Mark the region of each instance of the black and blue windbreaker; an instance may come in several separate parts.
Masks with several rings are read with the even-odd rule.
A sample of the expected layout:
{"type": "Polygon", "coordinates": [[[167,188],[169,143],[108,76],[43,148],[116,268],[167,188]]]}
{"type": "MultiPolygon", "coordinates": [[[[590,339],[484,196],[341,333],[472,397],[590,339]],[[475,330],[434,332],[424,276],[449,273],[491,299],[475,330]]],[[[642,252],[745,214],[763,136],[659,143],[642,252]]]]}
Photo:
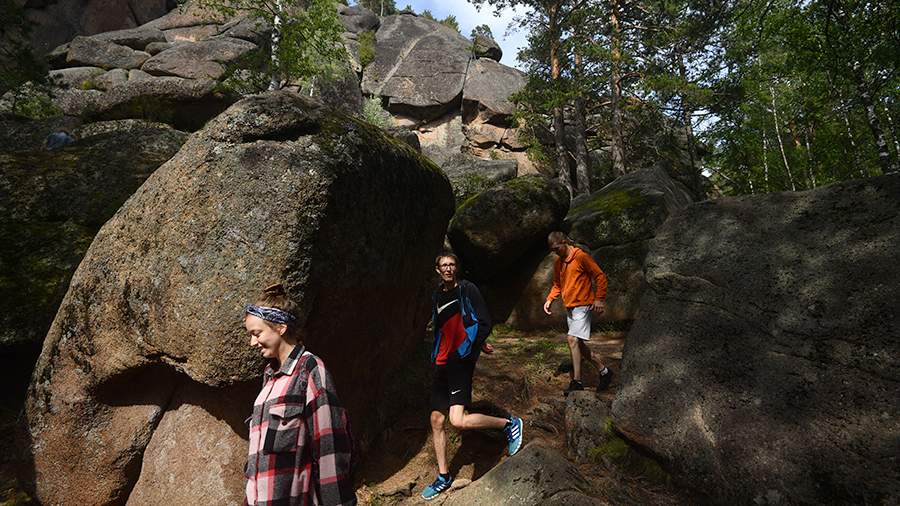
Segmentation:
{"type": "MultiPolygon", "coordinates": [[[[492,331],[492,323],[488,309],[477,287],[471,282],[459,279],[457,288],[459,292],[460,310],[466,334],[464,342],[460,344],[456,351],[460,359],[468,358],[475,351],[476,355],[492,331]]],[[[438,291],[432,295],[432,308],[433,316],[432,323],[434,330],[434,341],[431,361],[435,361],[440,347],[441,331],[438,325],[438,291]]]]}

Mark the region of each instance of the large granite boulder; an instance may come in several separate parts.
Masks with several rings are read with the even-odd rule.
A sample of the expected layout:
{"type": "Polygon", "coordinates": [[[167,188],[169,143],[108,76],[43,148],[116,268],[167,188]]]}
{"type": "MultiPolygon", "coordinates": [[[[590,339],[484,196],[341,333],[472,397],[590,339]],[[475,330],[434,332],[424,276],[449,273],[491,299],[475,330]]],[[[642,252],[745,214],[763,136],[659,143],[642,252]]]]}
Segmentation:
{"type": "Polygon", "coordinates": [[[52,70],[49,73],[50,82],[55,86],[62,88],[89,88],[92,84],[95,78],[107,72],[103,69],[98,67],[88,66],[86,67],[75,67],[52,70]]]}
{"type": "MultiPolygon", "coordinates": [[[[243,307],[266,284],[281,279],[302,308],[301,331],[306,345],[324,359],[333,375],[359,441],[369,441],[393,406],[385,392],[389,379],[419,344],[427,313],[432,256],[439,247],[453,210],[451,186],[437,168],[411,148],[363,122],[338,114],[289,92],[276,92],[243,99],[190,138],[178,154],[154,173],[97,235],[73,279],[50,330],[29,391],[26,413],[36,478],[36,497],[43,503],[95,504],[124,501],[141,475],[148,487],[163,481],[183,503],[207,503],[206,489],[195,484],[197,446],[207,441],[204,434],[178,436],[180,421],[221,419],[240,435],[239,415],[222,416],[243,381],[258,385],[263,363],[242,329],[243,307]],[[174,404],[196,382],[217,389],[196,404],[211,416],[174,404]],[[362,304],[347,318],[347,299],[408,301],[402,304],[362,304]],[[167,427],[170,435],[154,444],[155,431],[167,427]],[[178,469],[163,469],[162,462],[181,463],[178,469]],[[185,446],[167,443],[173,436],[185,446]],[[154,463],[141,464],[145,453],[154,463]]],[[[243,484],[237,452],[247,444],[242,438],[220,437],[214,456],[230,455],[227,466],[203,474],[226,490],[215,497],[238,497],[243,484]]],[[[242,403],[249,414],[252,394],[242,403]]]]}
{"type": "Polygon", "coordinates": [[[135,50],[144,51],[149,44],[156,42],[166,42],[166,35],[160,30],[153,28],[138,27],[138,28],[118,30],[98,34],[90,37],[92,39],[105,41],[120,45],[129,47],[135,50]]]}
{"type": "Polygon", "coordinates": [[[0,367],[4,372],[5,391],[20,402],[42,343],[67,288],[71,277],[97,231],[152,172],[175,154],[187,138],[187,134],[173,130],[166,125],[135,121],[117,122],[79,126],[75,123],[11,122],[2,123],[3,137],[11,136],[0,151],[0,367]],[[46,151],[42,140],[48,133],[62,128],[73,132],[76,142],[60,150],[46,151]],[[32,141],[25,133],[33,125],[41,129],[32,141]],[[27,317],[23,317],[23,309],[27,307],[27,317]]]}
{"type": "Polygon", "coordinates": [[[476,56],[480,58],[487,58],[499,62],[502,57],[502,50],[497,42],[493,38],[478,34],[473,38],[473,51],[476,56]]]}
{"type": "Polygon", "coordinates": [[[239,39],[254,43],[258,46],[264,45],[269,40],[271,33],[273,27],[261,19],[249,16],[244,16],[235,19],[228,23],[220,27],[219,35],[232,38],[239,39]]]}
{"type": "Polygon", "coordinates": [[[471,62],[466,77],[463,93],[463,113],[467,122],[471,121],[476,118],[483,122],[506,126],[515,111],[515,105],[509,100],[511,95],[521,90],[526,84],[525,76],[521,71],[501,64],[490,59],[480,58],[471,62]]]}
{"type": "MultiPolygon", "coordinates": [[[[569,230],[569,234],[586,252],[590,253],[608,278],[607,307],[603,316],[594,320],[621,322],[635,319],[644,285],[643,270],[648,241],[653,238],[659,226],[671,215],[692,202],[692,196],[684,186],[673,180],[659,167],[634,171],[622,176],[603,188],[589,195],[576,198],[566,218],[565,228],[569,230]]],[[[550,318],[543,312],[542,307],[552,282],[554,254],[547,255],[517,298],[508,323],[519,329],[564,328],[564,312],[561,305],[550,318]]]]}
{"type": "Polygon", "coordinates": [[[487,160],[464,154],[456,154],[442,164],[441,168],[447,176],[453,188],[455,199],[458,207],[470,197],[493,186],[516,177],[517,167],[515,160],[487,160]]]}
{"type": "Polygon", "coordinates": [[[455,252],[460,255],[467,270],[478,280],[486,280],[503,274],[512,267],[527,253],[536,247],[544,247],[547,234],[560,225],[568,209],[570,195],[560,182],[538,176],[526,176],[513,179],[486,190],[465,202],[458,209],[448,231],[448,238],[455,252]]]}
{"type": "Polygon", "coordinates": [[[204,78],[213,79],[218,79],[225,73],[226,65],[236,60],[245,54],[257,48],[255,44],[241,39],[226,37],[219,37],[198,42],[177,44],[149,58],[140,69],[147,73],[158,76],[173,76],[194,79],[204,78]]]}
{"type": "Polygon", "coordinates": [[[60,0],[54,1],[42,0],[25,2],[26,15],[34,25],[31,34],[31,46],[40,54],[46,54],[53,48],[71,40],[78,35],[89,35],[136,27],[148,22],[163,15],[175,6],[175,2],[167,0],[60,0]]]}
{"type": "Polygon", "coordinates": [[[579,461],[588,461],[592,456],[592,452],[605,443],[610,439],[611,426],[607,426],[608,416],[608,404],[593,391],[576,391],[566,396],[565,415],[566,445],[570,456],[579,461]]]}
{"type": "Polygon", "coordinates": [[[53,103],[67,115],[80,117],[90,121],[121,119],[144,119],[168,123],[181,130],[192,131],[199,129],[210,119],[224,110],[238,98],[233,95],[218,92],[216,80],[204,79],[186,79],[175,77],[156,77],[130,72],[128,81],[103,92],[95,89],[82,90],[78,89],[62,90],[54,96],[53,103]]]}
{"type": "Polygon", "coordinates": [[[367,31],[373,31],[378,29],[380,25],[380,19],[378,15],[366,8],[358,5],[354,6],[350,6],[339,4],[337,7],[340,21],[348,32],[356,34],[367,31]]]}
{"type": "Polygon", "coordinates": [[[898,403],[900,314],[896,302],[900,296],[900,207],[900,176],[894,175],[837,184],[807,192],[719,199],[689,206],[669,219],[655,234],[646,262],[647,289],[641,300],[641,314],[625,343],[621,387],[611,409],[616,429],[663,458],[677,478],[717,503],[848,504],[893,504],[900,501],[900,468],[896,465],[900,438],[900,407],[898,403]]]}
{"type": "Polygon", "coordinates": [[[457,111],[419,126],[415,130],[424,154],[439,165],[443,165],[451,158],[459,155],[462,151],[462,147],[466,144],[466,139],[461,114],[457,111]]]}
{"type": "Polygon", "coordinates": [[[151,56],[141,51],[136,51],[128,47],[104,40],[88,37],[78,36],[69,43],[66,61],[68,66],[76,67],[83,66],[93,66],[108,69],[115,68],[130,69],[139,68],[151,56]]]}
{"type": "Polygon", "coordinates": [[[538,506],[552,505],[559,506],[597,506],[603,503],[599,499],[589,496],[590,484],[581,474],[578,469],[557,452],[538,443],[531,443],[526,446],[516,455],[503,461],[480,478],[461,490],[452,492],[449,498],[443,503],[447,506],[484,506],[505,505],[538,506]]]}
{"type": "Polygon", "coordinates": [[[409,14],[385,16],[376,34],[376,57],[363,71],[362,89],[364,93],[388,98],[389,112],[426,120],[438,118],[457,105],[466,77],[466,72],[471,56],[471,43],[453,29],[428,19],[409,14]]]}

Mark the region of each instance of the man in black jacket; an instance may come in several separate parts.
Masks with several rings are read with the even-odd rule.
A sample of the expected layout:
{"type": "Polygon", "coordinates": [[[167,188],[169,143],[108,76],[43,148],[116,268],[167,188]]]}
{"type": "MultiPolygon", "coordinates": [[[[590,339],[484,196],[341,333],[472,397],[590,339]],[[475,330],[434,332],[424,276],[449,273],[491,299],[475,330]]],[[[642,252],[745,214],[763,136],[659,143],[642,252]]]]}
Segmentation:
{"type": "Polygon", "coordinates": [[[449,488],[453,480],[449,473],[446,451],[445,412],[449,413],[450,424],[460,430],[479,429],[503,429],[507,437],[509,455],[515,454],[522,445],[523,425],[521,418],[513,417],[508,419],[467,412],[466,408],[471,402],[472,379],[477,359],[492,328],[490,316],[481,294],[475,285],[465,280],[457,280],[458,260],[453,253],[445,253],[436,257],[435,266],[442,281],[433,296],[433,313],[434,345],[432,357],[435,366],[431,397],[432,410],[430,419],[433,433],[433,441],[439,473],[437,479],[422,492],[422,497],[429,501],[449,488]]]}

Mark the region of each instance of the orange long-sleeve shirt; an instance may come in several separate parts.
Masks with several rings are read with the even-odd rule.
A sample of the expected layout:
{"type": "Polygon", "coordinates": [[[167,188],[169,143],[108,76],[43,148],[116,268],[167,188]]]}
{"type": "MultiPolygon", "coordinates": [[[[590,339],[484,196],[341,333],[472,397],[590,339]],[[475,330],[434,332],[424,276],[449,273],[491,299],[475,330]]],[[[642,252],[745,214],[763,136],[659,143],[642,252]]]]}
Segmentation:
{"type": "Polygon", "coordinates": [[[589,255],[579,248],[572,246],[572,252],[567,259],[557,258],[554,265],[553,285],[546,301],[552,301],[561,295],[565,307],[570,308],[580,306],[590,305],[597,299],[605,299],[607,288],[607,278],[599,266],[589,255]]]}

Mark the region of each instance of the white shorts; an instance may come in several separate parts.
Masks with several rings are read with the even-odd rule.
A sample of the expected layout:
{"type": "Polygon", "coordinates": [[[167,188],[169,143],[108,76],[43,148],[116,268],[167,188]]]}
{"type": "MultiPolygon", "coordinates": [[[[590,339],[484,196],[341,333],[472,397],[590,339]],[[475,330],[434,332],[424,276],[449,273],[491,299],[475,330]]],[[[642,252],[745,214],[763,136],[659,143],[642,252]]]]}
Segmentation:
{"type": "Polygon", "coordinates": [[[591,314],[592,316],[591,306],[586,305],[566,309],[568,329],[567,335],[573,336],[586,341],[590,340],[591,324],[591,314]]]}

